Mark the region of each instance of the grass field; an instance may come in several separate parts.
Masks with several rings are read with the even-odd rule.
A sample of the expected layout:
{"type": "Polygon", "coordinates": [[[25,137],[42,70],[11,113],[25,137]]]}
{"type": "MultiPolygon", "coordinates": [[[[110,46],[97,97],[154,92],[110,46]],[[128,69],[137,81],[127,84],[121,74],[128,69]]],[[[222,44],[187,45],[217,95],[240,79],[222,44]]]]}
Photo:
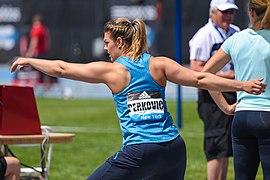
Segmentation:
{"type": "MultiPolygon", "coordinates": [[[[58,128],[54,128],[60,132],[66,132],[77,134],[72,143],[66,144],[55,144],[53,151],[52,162],[49,174],[50,180],[83,180],[90,174],[110,156],[120,149],[122,140],[117,117],[116,118],[115,107],[113,100],[95,100],[89,99],[85,100],[79,99],[68,100],[56,99],[37,99],[38,108],[42,125],[47,125],[55,127],[66,127],[65,130],[58,128]]],[[[187,168],[185,178],[187,180],[206,180],[206,163],[202,148],[203,144],[203,130],[202,123],[199,119],[197,114],[195,102],[183,102],[183,127],[179,130],[187,145],[187,168]]],[[[38,165],[40,155],[38,147],[23,147],[11,146],[12,150],[23,163],[31,165],[38,165]]],[[[175,120],[176,114],[176,103],[173,101],[168,101],[168,107],[175,120]]],[[[233,180],[233,171],[231,160],[227,180],[233,180]]],[[[257,179],[263,179],[261,171],[259,171],[257,179]]]]}

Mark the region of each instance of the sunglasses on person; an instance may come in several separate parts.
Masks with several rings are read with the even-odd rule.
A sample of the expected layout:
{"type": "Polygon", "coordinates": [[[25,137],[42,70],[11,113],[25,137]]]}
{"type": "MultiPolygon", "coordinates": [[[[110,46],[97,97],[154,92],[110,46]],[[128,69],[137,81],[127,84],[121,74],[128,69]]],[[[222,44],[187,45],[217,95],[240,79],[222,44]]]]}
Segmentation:
{"type": "Polygon", "coordinates": [[[235,12],[235,10],[233,9],[227,9],[229,10],[223,10],[225,11],[218,10],[223,14],[234,14],[235,12]]]}

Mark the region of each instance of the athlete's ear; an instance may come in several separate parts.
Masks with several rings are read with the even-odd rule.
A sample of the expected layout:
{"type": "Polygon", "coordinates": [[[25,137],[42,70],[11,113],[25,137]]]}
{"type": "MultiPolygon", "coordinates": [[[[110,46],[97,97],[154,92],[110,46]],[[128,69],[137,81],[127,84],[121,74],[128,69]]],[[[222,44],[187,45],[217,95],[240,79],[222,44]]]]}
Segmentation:
{"type": "Polygon", "coordinates": [[[117,40],[116,38],[118,48],[120,48],[120,49],[124,46],[124,42],[122,37],[117,37],[117,40]]]}
{"type": "Polygon", "coordinates": [[[254,18],[255,12],[255,11],[251,8],[250,7],[248,12],[250,17],[254,18]]]}

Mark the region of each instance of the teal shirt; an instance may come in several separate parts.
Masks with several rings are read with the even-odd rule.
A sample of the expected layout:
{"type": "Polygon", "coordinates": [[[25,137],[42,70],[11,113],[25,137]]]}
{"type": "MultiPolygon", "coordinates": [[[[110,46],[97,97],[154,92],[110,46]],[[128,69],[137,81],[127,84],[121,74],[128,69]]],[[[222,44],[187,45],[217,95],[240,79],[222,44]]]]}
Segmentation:
{"type": "Polygon", "coordinates": [[[266,92],[259,95],[255,95],[249,94],[245,92],[237,92],[237,100],[241,102],[236,106],[236,111],[241,110],[259,110],[270,111],[270,31],[264,29],[256,31],[249,28],[237,33],[236,33],[225,41],[221,47],[225,53],[231,56],[234,65],[235,73],[235,79],[245,81],[256,78],[264,78],[263,82],[264,82],[269,86],[266,88],[266,92]]]}
{"type": "Polygon", "coordinates": [[[156,143],[169,141],[179,136],[178,129],[173,125],[173,121],[171,116],[167,109],[165,98],[165,87],[160,86],[157,82],[154,81],[150,74],[149,67],[149,62],[151,55],[144,53],[141,57],[134,62],[128,57],[123,56],[118,58],[115,62],[119,63],[126,67],[130,73],[131,77],[129,85],[125,89],[119,93],[113,95],[116,106],[116,110],[120,121],[120,127],[122,131],[123,141],[123,145],[137,144],[144,143],[156,143]]]}

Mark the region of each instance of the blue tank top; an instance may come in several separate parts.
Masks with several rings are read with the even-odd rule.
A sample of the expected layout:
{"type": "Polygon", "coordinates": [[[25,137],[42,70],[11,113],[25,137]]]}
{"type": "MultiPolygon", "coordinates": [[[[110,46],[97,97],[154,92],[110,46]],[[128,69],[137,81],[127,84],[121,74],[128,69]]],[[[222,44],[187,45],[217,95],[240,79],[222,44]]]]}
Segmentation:
{"type": "Polygon", "coordinates": [[[122,131],[123,139],[123,145],[137,144],[144,143],[156,143],[169,141],[175,138],[179,135],[178,130],[173,124],[172,118],[170,114],[167,110],[167,107],[165,99],[165,88],[161,86],[156,82],[152,78],[150,74],[149,67],[149,62],[151,55],[144,53],[141,57],[134,62],[128,57],[123,56],[117,59],[115,62],[119,63],[126,67],[129,72],[131,76],[129,85],[123,90],[119,93],[113,95],[116,106],[116,110],[120,121],[120,127],[122,131]]]}

